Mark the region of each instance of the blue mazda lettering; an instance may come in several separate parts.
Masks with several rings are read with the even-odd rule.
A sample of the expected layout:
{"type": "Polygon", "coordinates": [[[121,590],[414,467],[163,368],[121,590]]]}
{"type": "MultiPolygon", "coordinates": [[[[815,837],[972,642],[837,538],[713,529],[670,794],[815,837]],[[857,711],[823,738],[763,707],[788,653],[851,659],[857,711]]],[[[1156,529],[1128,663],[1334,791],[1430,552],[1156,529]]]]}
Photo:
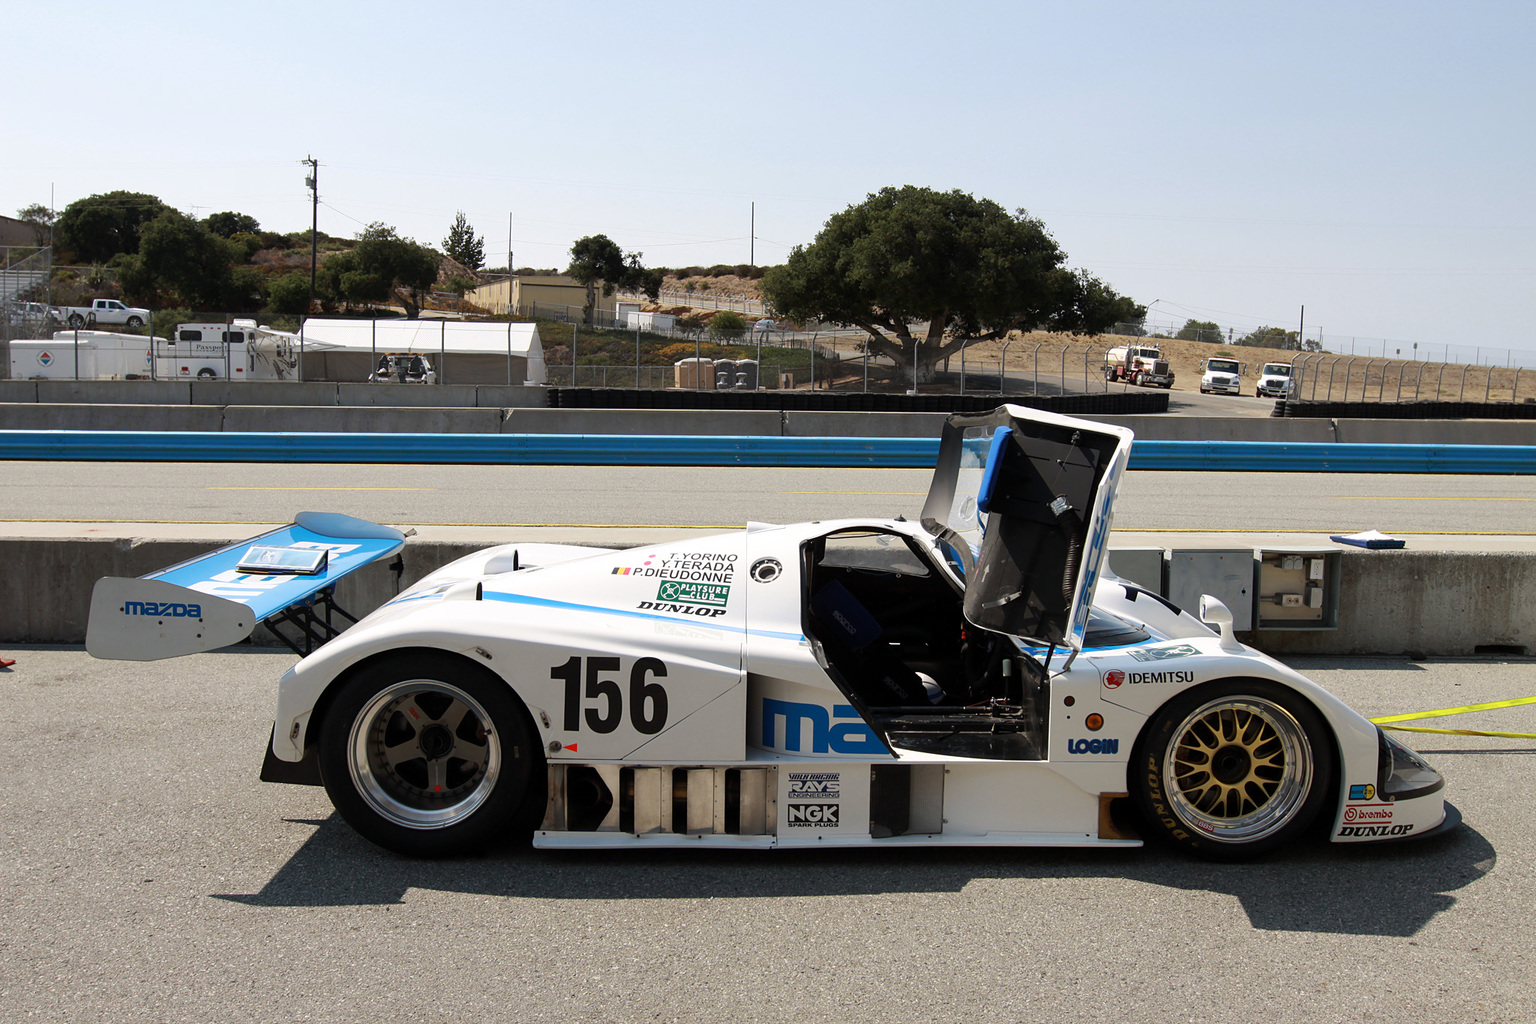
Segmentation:
{"type": "Polygon", "coordinates": [[[885,747],[850,705],[834,705],[830,717],[826,708],[820,705],[765,698],[763,705],[763,724],[762,745],[770,749],[777,745],[777,722],[781,717],[784,722],[784,749],[793,752],[802,752],[804,725],[809,723],[810,753],[862,754],[886,752],[885,747]],[[834,717],[855,719],[850,722],[832,722],[834,717]]]}
{"type": "Polygon", "coordinates": [[[201,618],[200,604],[192,603],[124,601],[123,613],[127,615],[201,618]]]}

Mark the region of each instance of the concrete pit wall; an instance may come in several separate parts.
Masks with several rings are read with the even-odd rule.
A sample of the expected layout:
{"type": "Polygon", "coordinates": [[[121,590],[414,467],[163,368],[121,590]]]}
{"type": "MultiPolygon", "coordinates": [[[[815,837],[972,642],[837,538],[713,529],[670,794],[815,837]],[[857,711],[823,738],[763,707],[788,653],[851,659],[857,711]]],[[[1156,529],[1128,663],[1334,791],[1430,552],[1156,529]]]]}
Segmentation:
{"type": "MultiPolygon", "coordinates": [[[[1342,552],[1339,628],[1313,631],[1266,630],[1242,635],[1252,645],[1273,654],[1402,654],[1444,656],[1536,651],[1536,552],[1346,551],[1342,552]]],[[[217,542],[173,540],[0,538],[0,558],[8,569],[0,580],[0,643],[83,643],[92,587],[100,576],[141,576],[221,545],[217,542]]],[[[393,559],[373,564],[342,580],[337,589],[338,604],[360,617],[434,569],[485,546],[484,542],[427,540],[412,537],[400,554],[400,572],[392,570],[393,559]]]]}

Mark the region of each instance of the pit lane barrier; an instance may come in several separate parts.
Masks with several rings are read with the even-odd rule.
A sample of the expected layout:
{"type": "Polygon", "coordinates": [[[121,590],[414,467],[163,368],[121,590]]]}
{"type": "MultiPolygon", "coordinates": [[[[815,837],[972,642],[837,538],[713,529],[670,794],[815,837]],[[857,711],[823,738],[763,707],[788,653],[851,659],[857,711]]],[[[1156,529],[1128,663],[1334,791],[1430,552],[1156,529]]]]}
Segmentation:
{"type": "MultiPolygon", "coordinates": [[[[0,430],[0,460],[314,463],[640,465],[929,468],[937,456],[938,439],[894,437],[815,437],[694,435],[357,433],[76,430],[0,430]]],[[[1324,443],[1303,442],[1137,440],[1132,449],[1130,469],[1151,470],[1283,472],[1361,472],[1467,474],[1536,474],[1536,445],[1324,443]]]]}
{"type": "Polygon", "coordinates": [[[1519,739],[1536,739],[1536,733],[1439,728],[1401,725],[1395,723],[1451,716],[1532,704],[1536,704],[1536,696],[1531,696],[1429,711],[1376,717],[1369,720],[1384,729],[1421,733],[1519,739]]]}

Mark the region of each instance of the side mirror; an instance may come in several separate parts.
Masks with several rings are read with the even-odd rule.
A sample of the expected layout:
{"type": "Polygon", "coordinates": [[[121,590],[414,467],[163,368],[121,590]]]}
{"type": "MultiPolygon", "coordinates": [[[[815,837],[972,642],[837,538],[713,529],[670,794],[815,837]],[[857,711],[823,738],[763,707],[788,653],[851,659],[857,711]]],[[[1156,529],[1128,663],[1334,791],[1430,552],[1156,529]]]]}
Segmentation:
{"type": "Polygon", "coordinates": [[[1233,627],[1233,616],[1230,610],[1223,602],[1211,595],[1202,594],[1199,603],[1199,617],[1201,621],[1216,629],[1220,636],[1220,646],[1222,650],[1237,653],[1243,650],[1242,644],[1236,639],[1233,627]]]}

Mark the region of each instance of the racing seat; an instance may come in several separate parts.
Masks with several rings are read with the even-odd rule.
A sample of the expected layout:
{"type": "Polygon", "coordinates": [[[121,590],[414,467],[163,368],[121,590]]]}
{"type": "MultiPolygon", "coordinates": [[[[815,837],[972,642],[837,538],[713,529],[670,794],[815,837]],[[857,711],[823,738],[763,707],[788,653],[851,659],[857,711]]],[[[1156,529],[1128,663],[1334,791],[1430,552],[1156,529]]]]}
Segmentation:
{"type": "Polygon", "coordinates": [[[822,642],[830,663],[836,667],[860,698],[876,707],[917,706],[930,705],[932,701],[921,677],[880,641],[887,639],[885,629],[856,596],[836,579],[818,589],[811,602],[811,618],[818,624],[817,637],[822,642]]]}

